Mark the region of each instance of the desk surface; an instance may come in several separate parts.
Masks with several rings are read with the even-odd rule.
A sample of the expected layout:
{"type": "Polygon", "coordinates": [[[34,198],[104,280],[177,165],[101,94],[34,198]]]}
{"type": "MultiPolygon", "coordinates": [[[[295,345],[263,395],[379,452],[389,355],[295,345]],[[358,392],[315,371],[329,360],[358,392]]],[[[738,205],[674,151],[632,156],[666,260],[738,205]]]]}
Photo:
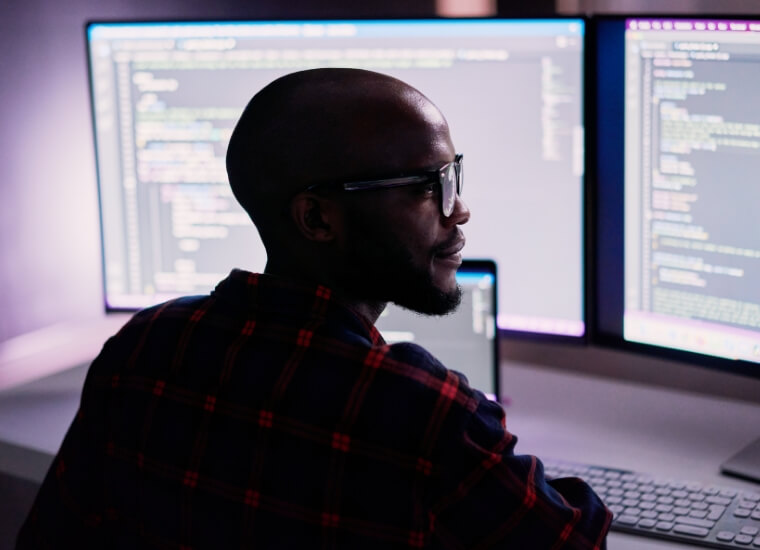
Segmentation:
{"type": "MultiPolygon", "coordinates": [[[[507,427],[519,437],[517,452],[632,470],[664,477],[756,490],[758,485],[721,475],[719,465],[739,450],[760,436],[760,405],[596,378],[525,365],[505,364],[502,368],[502,389],[512,402],[507,407],[507,427]]],[[[689,548],[689,545],[671,543],[612,532],[608,540],[609,550],[643,550],[689,548]]]]}
{"type": "MultiPolygon", "coordinates": [[[[519,437],[517,452],[645,472],[660,476],[757,490],[757,485],[720,475],[718,466],[727,458],[760,436],[760,405],[596,378],[589,375],[571,373],[524,364],[504,363],[501,371],[502,393],[510,399],[506,407],[508,428],[519,437]]],[[[76,410],[87,363],[47,377],[0,392],[0,441],[50,454],[55,453],[76,410]]],[[[44,476],[47,462],[33,451],[27,461],[23,452],[0,452],[0,470],[28,479],[39,480],[44,476]]],[[[690,548],[686,545],[612,533],[608,545],[610,550],[644,550],[690,548]]]]}

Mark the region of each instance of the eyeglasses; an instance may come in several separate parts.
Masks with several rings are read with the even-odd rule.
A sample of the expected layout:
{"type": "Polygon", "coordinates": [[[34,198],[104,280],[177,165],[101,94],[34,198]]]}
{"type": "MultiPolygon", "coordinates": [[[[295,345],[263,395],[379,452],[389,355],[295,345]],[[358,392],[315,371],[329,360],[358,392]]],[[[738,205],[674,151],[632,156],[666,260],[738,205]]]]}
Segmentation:
{"type": "Polygon", "coordinates": [[[463,154],[457,154],[454,161],[447,163],[437,170],[433,170],[407,174],[399,177],[341,183],[325,183],[317,184],[307,187],[304,191],[315,191],[325,189],[335,189],[341,191],[360,191],[422,184],[427,183],[439,183],[441,187],[441,210],[445,218],[449,217],[453,212],[457,196],[461,196],[463,185],[463,154]]]}

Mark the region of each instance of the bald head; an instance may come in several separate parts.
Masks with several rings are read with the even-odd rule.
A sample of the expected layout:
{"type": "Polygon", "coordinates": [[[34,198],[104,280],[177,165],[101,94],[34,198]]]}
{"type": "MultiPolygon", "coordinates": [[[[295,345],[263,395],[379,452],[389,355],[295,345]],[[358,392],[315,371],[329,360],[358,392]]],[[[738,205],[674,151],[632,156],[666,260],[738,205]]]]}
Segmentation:
{"type": "Polygon", "coordinates": [[[234,194],[256,223],[266,244],[268,230],[278,223],[274,215],[282,210],[292,196],[310,185],[319,183],[389,177],[408,171],[434,167],[441,150],[451,146],[447,123],[438,109],[420,92],[399,80],[382,74],[357,69],[316,69],[291,74],[274,81],[254,96],[244,111],[232,135],[227,154],[227,170],[234,194]]]}

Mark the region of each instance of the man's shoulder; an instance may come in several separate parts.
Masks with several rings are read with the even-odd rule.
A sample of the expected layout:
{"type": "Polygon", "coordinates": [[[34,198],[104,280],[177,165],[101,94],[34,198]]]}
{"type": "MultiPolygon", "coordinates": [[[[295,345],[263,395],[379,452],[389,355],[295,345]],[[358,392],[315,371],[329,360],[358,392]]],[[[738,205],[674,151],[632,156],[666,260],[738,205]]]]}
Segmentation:
{"type": "Polygon", "coordinates": [[[443,394],[469,410],[474,410],[483,396],[469,386],[468,380],[462,373],[449,369],[439,361],[436,357],[423,347],[413,342],[399,342],[385,347],[382,368],[408,379],[412,384],[417,386],[423,391],[430,391],[437,396],[443,394]]]}
{"type": "Polygon", "coordinates": [[[447,369],[440,361],[425,348],[413,342],[398,342],[387,346],[386,357],[391,360],[403,362],[410,366],[430,371],[441,376],[445,376],[447,369]]]}
{"type": "Polygon", "coordinates": [[[174,322],[185,323],[189,321],[198,322],[204,319],[212,310],[214,314],[224,313],[226,303],[217,299],[212,295],[191,295],[173,299],[138,311],[133,316],[124,326],[121,330],[142,329],[147,325],[154,326],[168,324],[174,322]]]}
{"type": "Polygon", "coordinates": [[[167,344],[174,338],[179,338],[183,329],[191,321],[201,319],[209,301],[209,296],[189,296],[175,299],[143,309],[137,312],[110,338],[105,343],[101,354],[117,354],[123,356],[130,350],[134,349],[138,342],[157,338],[167,344]]]}
{"type": "Polygon", "coordinates": [[[191,295],[177,298],[163,302],[136,312],[130,320],[125,326],[137,324],[143,324],[159,318],[184,317],[188,317],[192,315],[194,311],[201,309],[210,299],[210,295],[191,295]]]}

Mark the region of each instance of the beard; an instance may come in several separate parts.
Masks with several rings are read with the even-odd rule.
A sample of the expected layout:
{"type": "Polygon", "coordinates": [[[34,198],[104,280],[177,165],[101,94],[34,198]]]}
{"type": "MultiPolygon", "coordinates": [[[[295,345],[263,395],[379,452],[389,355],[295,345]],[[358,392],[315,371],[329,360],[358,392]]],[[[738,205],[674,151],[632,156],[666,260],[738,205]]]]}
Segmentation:
{"type": "MultiPolygon", "coordinates": [[[[451,291],[445,291],[435,286],[430,270],[416,265],[411,252],[402,240],[358,215],[349,214],[347,218],[348,225],[346,265],[347,269],[340,283],[349,292],[358,298],[382,302],[391,302],[417,313],[440,316],[448,314],[456,310],[462,300],[462,289],[458,284],[451,291]]],[[[433,261],[434,251],[431,251],[428,264],[433,261]]]]}

